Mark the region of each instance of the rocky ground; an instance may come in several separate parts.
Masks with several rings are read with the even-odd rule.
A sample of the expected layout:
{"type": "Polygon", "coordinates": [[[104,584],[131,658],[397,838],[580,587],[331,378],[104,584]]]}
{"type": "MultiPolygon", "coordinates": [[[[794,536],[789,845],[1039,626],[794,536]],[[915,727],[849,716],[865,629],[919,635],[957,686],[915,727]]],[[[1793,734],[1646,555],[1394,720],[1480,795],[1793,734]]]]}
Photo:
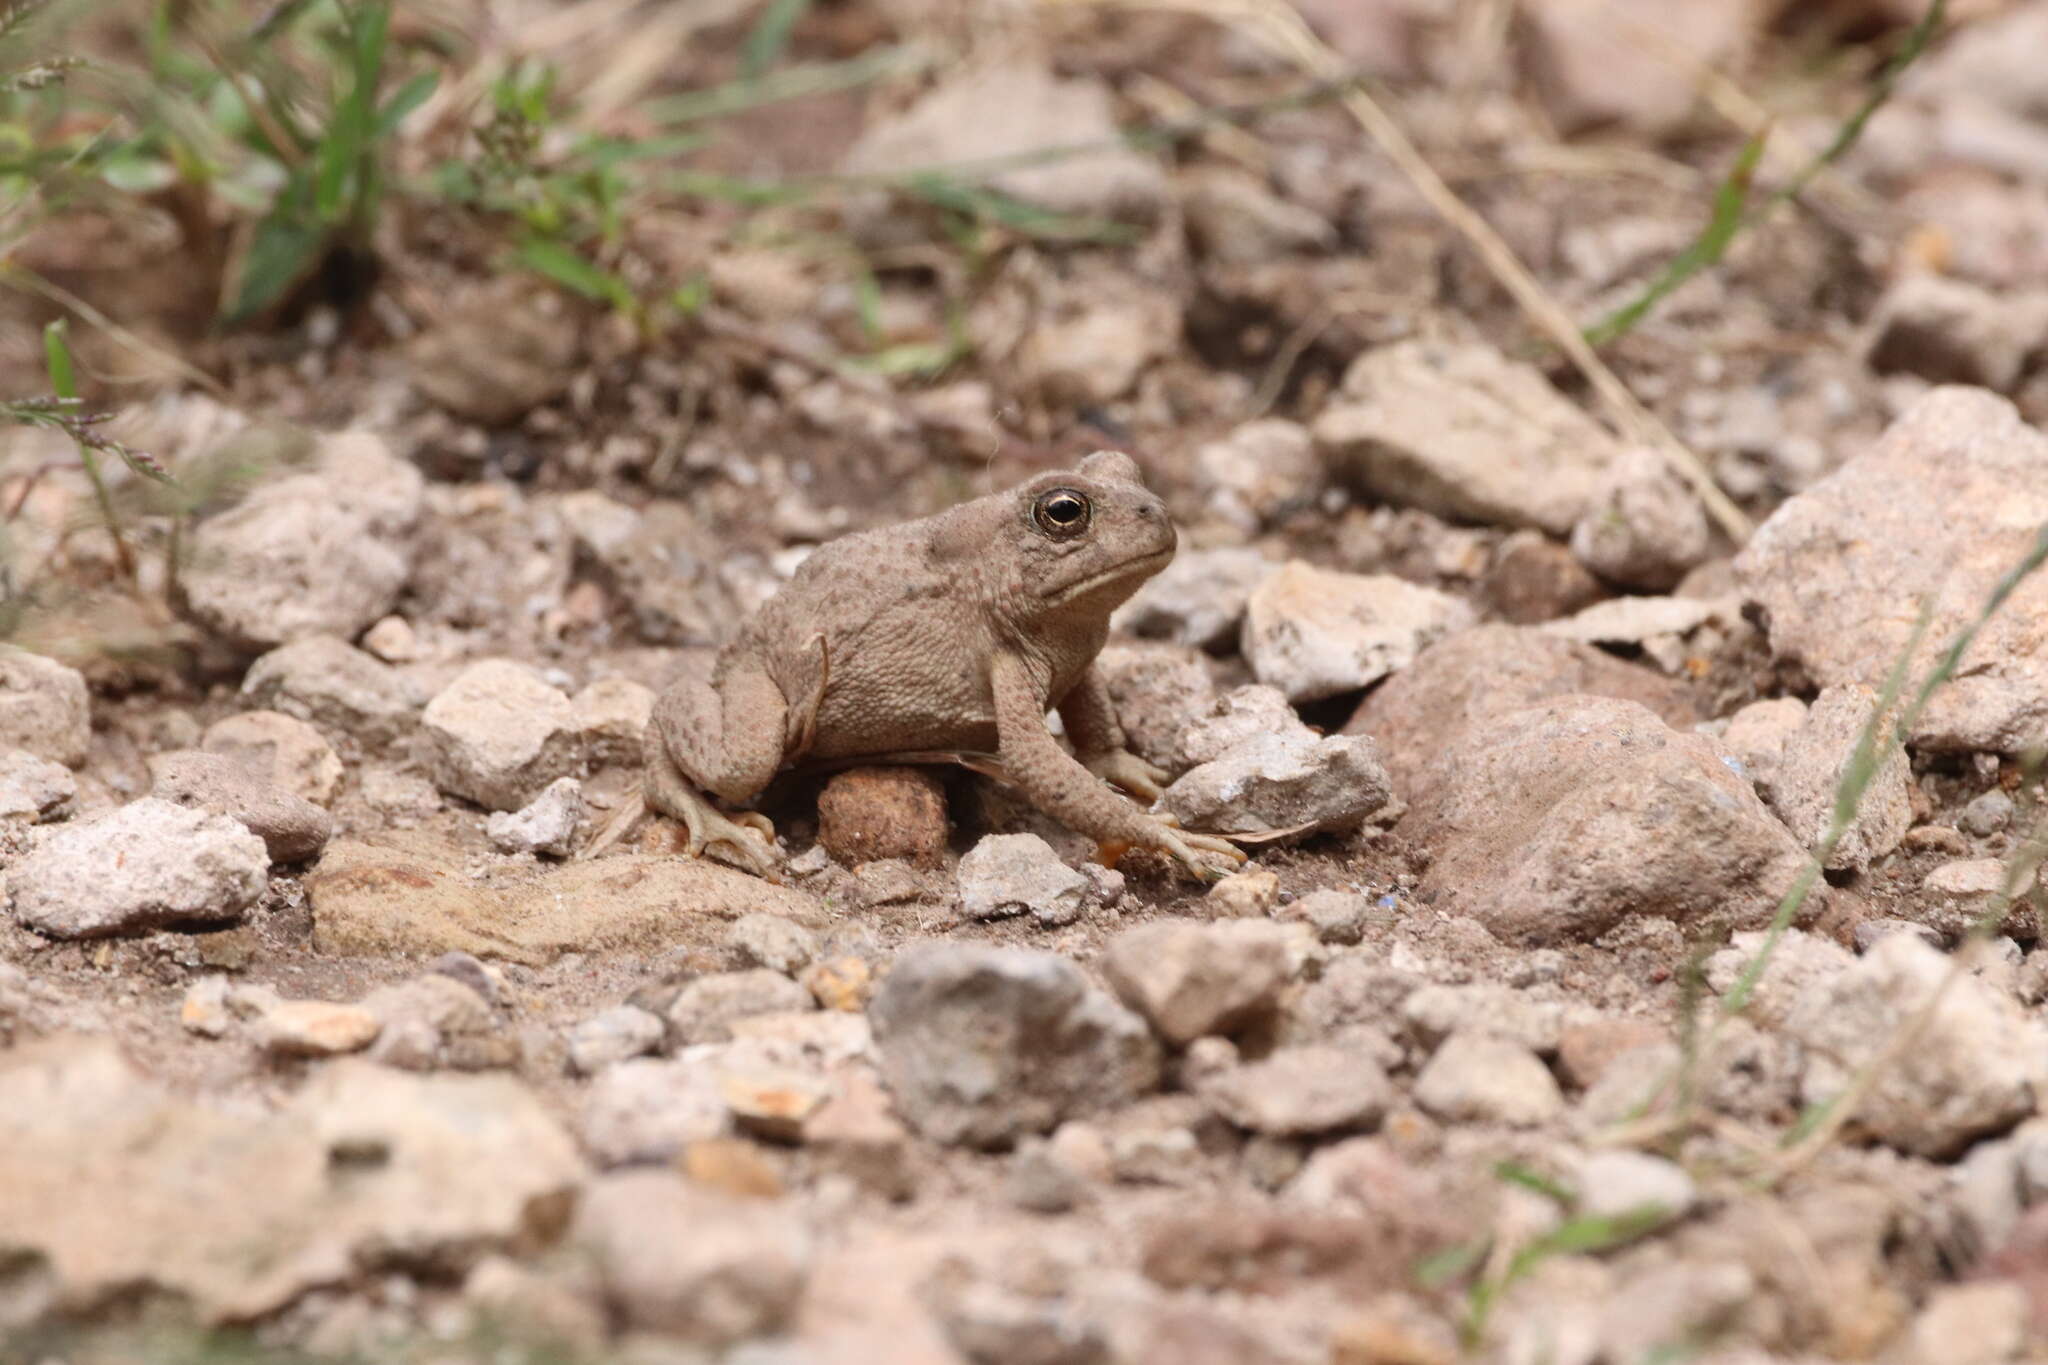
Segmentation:
{"type": "MultiPolygon", "coordinates": [[[[2048,3],[1964,3],[1851,151],[1603,354],[1755,528],[1716,514],[1669,453],[1626,429],[1414,187],[1287,58],[1195,12],[845,1],[804,15],[794,50],[823,61],[914,37],[940,57],[880,84],[741,114],[691,164],[713,171],[871,175],[1067,146],[995,172],[1007,204],[1135,226],[1133,241],[1056,241],[1001,221],[963,239],[865,180],[826,219],[691,200],[629,223],[621,269],[703,284],[708,303],[670,328],[643,327],[500,268],[444,207],[395,210],[367,296],[311,299],[226,336],[188,325],[170,243],[89,211],[42,224],[15,257],[123,324],[139,347],[77,336],[129,442],[213,493],[179,534],[176,583],[163,582],[164,516],[131,524],[142,576],[132,589],[57,434],[0,436],[11,594],[39,567],[0,663],[0,1362],[349,1358],[374,1361],[1572,1363],[1862,1360],[1950,1365],[2048,1357],[2048,953],[2039,944],[2039,747],[2048,731],[2048,579],[2027,577],[1982,621],[2048,514],[2048,3]],[[1177,775],[1162,804],[1193,829],[1260,833],[1245,868],[1207,888],[1146,853],[1097,868],[1088,844],[968,771],[858,769],[771,792],[791,871],[783,885],[678,856],[666,825],[597,859],[575,855],[631,791],[651,704],[826,538],[923,514],[1104,444],[1133,451],[1181,526],[1180,557],[1123,609],[1103,663],[1136,751],[1177,775]],[[168,352],[214,377],[134,389],[136,357],[168,352]],[[1104,150],[1118,126],[1164,119],[1193,135],[1104,150]],[[925,377],[867,359],[944,351],[925,377]],[[1920,685],[1965,631],[1952,679],[1920,685]]],[[[1574,319],[1629,301],[1704,224],[1750,113],[1781,113],[1758,183],[1779,185],[1836,130],[1916,15],[1909,4],[1790,5],[1301,0],[1300,8],[1574,319]]],[[[662,91],[729,75],[748,6],[639,14],[682,52],[662,91]]],[[[602,101],[620,33],[562,21],[559,60],[602,101]]],[[[3,341],[0,393],[43,390],[36,348],[3,341]]],[[[8,296],[4,336],[31,338],[50,307],[8,296]]]]}

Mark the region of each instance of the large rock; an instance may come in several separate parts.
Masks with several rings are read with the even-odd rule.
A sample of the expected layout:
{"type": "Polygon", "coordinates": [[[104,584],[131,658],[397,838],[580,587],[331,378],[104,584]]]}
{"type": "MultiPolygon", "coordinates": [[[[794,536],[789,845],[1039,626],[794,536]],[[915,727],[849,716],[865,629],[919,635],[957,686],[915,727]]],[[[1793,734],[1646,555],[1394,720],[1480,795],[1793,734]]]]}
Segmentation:
{"type": "Polygon", "coordinates": [[[1766,921],[1803,862],[1803,850],[1707,737],[1674,732],[1639,704],[1606,698],[1568,695],[1468,727],[1446,746],[1441,771],[1457,778],[1426,784],[1412,797],[1403,832],[1435,855],[1419,889],[1442,912],[1470,914],[1506,940],[1523,943],[1580,941],[1595,937],[1628,918],[1657,915],[1683,924],[1707,918],[1743,929],[1766,921]]]}
{"type": "Polygon", "coordinates": [[[193,924],[215,924],[235,921],[267,889],[270,858],[262,840],[231,818],[146,797],[89,823],[55,830],[10,872],[14,914],[26,926],[56,938],[91,938],[193,924]]]}
{"type": "Polygon", "coordinates": [[[1488,625],[1458,633],[1424,650],[1411,665],[1368,696],[1345,727],[1345,733],[1373,735],[1397,793],[1412,803],[1434,801],[1455,773],[1445,763],[1465,735],[1488,728],[1502,715],[1560,696],[1586,694],[1639,702],[1675,728],[1688,730],[1699,718],[1690,694],[1681,685],[1640,666],[1621,661],[1595,647],[1512,626],[1488,625]]]}
{"type": "Polygon", "coordinates": [[[392,456],[379,436],[349,431],[324,440],[315,467],[260,486],[233,509],[200,522],[192,533],[180,579],[184,609],[200,624],[242,647],[258,650],[315,635],[354,636],[390,611],[407,582],[413,565],[413,535],[421,514],[425,480],[411,464],[392,456]]]}
{"type": "Polygon", "coordinates": [[[1539,372],[1482,345],[1413,340],[1368,350],[1352,364],[1338,393],[1311,427],[1316,440],[1335,471],[1375,497],[1456,519],[1541,529],[1559,537],[1568,533],[1592,504],[1600,474],[1620,448],[1602,427],[1552,388],[1539,372]]]}
{"type": "Polygon", "coordinates": [[[305,879],[318,951],[349,956],[425,955],[456,951],[541,965],[566,952],[631,951],[646,953],[687,941],[706,917],[728,921],[757,911],[815,922],[821,907],[806,895],[705,860],[637,855],[508,870],[496,880],[480,881],[470,870],[466,852],[422,835],[391,835],[380,846],[347,839],[333,842],[305,879]]]}
{"type": "Polygon", "coordinates": [[[288,864],[303,862],[317,855],[332,835],[332,817],[321,807],[277,786],[250,764],[222,754],[182,750],[153,756],[148,764],[153,778],[152,796],[178,805],[220,814],[240,823],[263,840],[272,862],[288,864]]]}
{"type": "Polygon", "coordinates": [[[1324,570],[1296,560],[1265,576],[1248,598],[1240,648],[1258,680],[1281,690],[1293,702],[1312,701],[1364,688],[1408,665],[1431,642],[1474,623],[1473,609],[1459,598],[1385,574],[1359,575],[1324,570]]]}
{"type": "Polygon", "coordinates": [[[41,758],[73,768],[86,762],[90,739],[89,692],[82,674],[48,657],[0,643],[0,748],[17,748],[41,758]]]}
{"type": "MultiPolygon", "coordinates": [[[[1001,59],[959,71],[899,115],[871,125],[849,153],[842,168],[854,175],[888,174],[1016,157],[1048,147],[1088,146],[1101,149],[1079,155],[962,173],[993,189],[1055,212],[1101,218],[1154,217],[1167,199],[1166,181],[1156,162],[1123,145],[1107,86],[1095,79],[1062,80],[1029,59],[1001,59]]],[[[857,224],[880,217],[883,204],[853,206],[857,224]]]]}
{"type": "MultiPolygon", "coordinates": [[[[1914,661],[1916,678],[1982,609],[1993,586],[2025,556],[2048,513],[2048,437],[2024,423],[2010,403],[1981,390],[1945,386],[1928,393],[1896,421],[1877,444],[1815,487],[1781,505],[1734,561],[1738,583],[1764,616],[1777,657],[1800,666],[1822,686],[1853,682],[1880,689],[1912,635],[1924,600],[1932,598],[1933,614],[1914,661]]],[[[1935,692],[1908,735],[1909,744],[1930,750],[2014,752],[2041,741],[2048,730],[2048,575],[2036,574],[2021,583],[1964,654],[1954,677],[1935,692]]]]}
{"type": "Polygon", "coordinates": [[[1104,973],[1121,1001],[1142,1013],[1165,1042],[1180,1047],[1208,1034],[1226,1034],[1271,1024],[1277,1009],[1280,991],[1291,976],[1286,933],[1282,926],[1265,921],[1229,921],[1213,924],[1162,921],[1125,930],[1111,940],[1103,963],[1104,973]]]}
{"type": "Polygon", "coordinates": [[[1805,1046],[1809,1057],[1801,1091],[1807,1103],[1820,1104],[1841,1094],[1864,1065],[1879,1057],[1942,991],[1931,1018],[1896,1051],[1885,1055],[1873,1085],[1854,1113],[1854,1124],[1889,1145],[1929,1158],[1949,1158],[1982,1136],[2002,1131],[2034,1112],[2048,1076],[2048,1040],[2011,998],[1988,981],[1965,972],[1945,984],[1954,963],[1912,934],[1890,934],[1816,990],[1804,992],[1790,1010],[1783,1028],[1805,1046]]]}
{"type": "Polygon", "coordinates": [[[1063,1120],[1127,1102],[1153,1089],[1159,1081],[1161,1052],[1141,1019],[1092,986],[1070,961],[1047,952],[929,943],[900,954],[869,1009],[883,1071],[901,1113],[918,1131],[939,1142],[994,1147],[1028,1133],[1047,1131],[1063,1120]]]}
{"type": "Polygon", "coordinates": [[[716,1347],[773,1333],[789,1325],[804,1287],[810,1254],[809,1231],[787,1206],[725,1195],[688,1183],[673,1172],[650,1171],[613,1174],[594,1183],[579,1203],[572,1239],[591,1255],[608,1303],[626,1326],[716,1347]]]}
{"type": "Polygon", "coordinates": [[[428,704],[420,719],[428,740],[435,781],[443,792],[465,798],[493,811],[517,811],[561,777],[577,775],[585,764],[585,748],[570,699],[527,667],[507,660],[484,660],[464,670],[428,704]]]}
{"type": "Polygon", "coordinates": [[[1358,1051],[1317,1044],[1281,1049],[1261,1060],[1200,1080],[1197,1093],[1234,1125],[1264,1135],[1283,1138],[1314,1136],[1375,1125],[1395,1099],[1393,1088],[1376,1060],[1358,1051]]]}
{"type": "Polygon", "coordinates": [[[308,722],[325,733],[369,748],[389,744],[410,732],[416,721],[420,700],[405,677],[385,663],[337,638],[317,636],[286,644],[256,659],[244,677],[242,695],[250,704],[308,722]]]}
{"type": "Polygon", "coordinates": [[[230,1113],[168,1098],[128,1066],[110,1041],[61,1036],[0,1053],[0,1191],[6,1191],[7,1218],[0,1220],[0,1255],[31,1258],[38,1271],[20,1280],[0,1320],[16,1326],[44,1316],[78,1316],[155,1290],[181,1297],[204,1324],[244,1321],[273,1313],[306,1291],[387,1266],[454,1275],[492,1249],[532,1248],[561,1229],[583,1170],[569,1138],[527,1089],[503,1077],[416,1078],[348,1058],[327,1064],[278,1114],[230,1113]],[[261,1198],[251,1198],[250,1180],[260,1179],[261,1198]]]}

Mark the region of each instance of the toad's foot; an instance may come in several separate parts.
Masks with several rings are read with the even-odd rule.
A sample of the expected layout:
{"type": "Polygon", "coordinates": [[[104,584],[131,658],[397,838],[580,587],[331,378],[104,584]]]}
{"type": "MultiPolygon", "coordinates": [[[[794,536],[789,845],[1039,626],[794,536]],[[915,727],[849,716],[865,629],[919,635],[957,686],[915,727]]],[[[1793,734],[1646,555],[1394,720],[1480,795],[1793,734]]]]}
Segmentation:
{"type": "Polygon", "coordinates": [[[1147,804],[1158,800],[1171,775],[1124,749],[1112,749],[1083,759],[1084,766],[1096,776],[1114,785],[1147,804]]]}
{"type": "Polygon", "coordinates": [[[688,832],[686,851],[690,857],[704,857],[707,849],[722,848],[734,856],[727,859],[769,880],[780,882],[779,860],[772,821],[757,812],[741,812],[729,817],[702,800],[683,803],[680,813],[688,832]]]}
{"type": "MultiPolygon", "coordinates": [[[[1214,862],[1216,858],[1224,858],[1235,864],[1247,862],[1247,855],[1222,837],[1178,830],[1177,822],[1168,815],[1160,819],[1159,837],[1152,846],[1172,857],[1205,882],[1215,882],[1227,873],[1214,862]]],[[[1125,842],[1110,841],[1098,845],[1097,858],[1103,865],[1114,867],[1119,859],[1135,845],[1125,842]]]]}

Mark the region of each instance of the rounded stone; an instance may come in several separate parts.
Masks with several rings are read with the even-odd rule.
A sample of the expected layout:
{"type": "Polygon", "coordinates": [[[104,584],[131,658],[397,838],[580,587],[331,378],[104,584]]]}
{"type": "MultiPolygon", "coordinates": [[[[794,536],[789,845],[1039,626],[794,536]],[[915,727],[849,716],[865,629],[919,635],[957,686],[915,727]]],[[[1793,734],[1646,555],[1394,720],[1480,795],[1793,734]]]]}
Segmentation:
{"type": "Polygon", "coordinates": [[[939,862],[949,839],[944,787],[934,773],[914,767],[873,767],[849,769],[829,779],[818,801],[819,843],[835,860],[848,865],[899,857],[929,866],[939,862]]]}

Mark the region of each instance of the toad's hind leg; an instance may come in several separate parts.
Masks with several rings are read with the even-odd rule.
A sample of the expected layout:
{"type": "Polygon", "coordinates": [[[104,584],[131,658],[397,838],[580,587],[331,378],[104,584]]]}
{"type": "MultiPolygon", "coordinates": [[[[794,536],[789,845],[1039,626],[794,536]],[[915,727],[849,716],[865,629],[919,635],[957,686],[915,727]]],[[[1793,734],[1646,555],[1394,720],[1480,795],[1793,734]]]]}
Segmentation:
{"type": "Polygon", "coordinates": [[[775,868],[774,828],[764,815],[749,811],[728,817],[707,799],[706,791],[736,805],[753,799],[770,783],[782,763],[786,703],[773,681],[757,664],[729,668],[715,687],[694,679],[677,682],[659,701],[647,744],[645,794],[650,807],[683,821],[688,831],[690,856],[701,856],[708,846],[722,846],[755,871],[769,876],[775,868]]]}

